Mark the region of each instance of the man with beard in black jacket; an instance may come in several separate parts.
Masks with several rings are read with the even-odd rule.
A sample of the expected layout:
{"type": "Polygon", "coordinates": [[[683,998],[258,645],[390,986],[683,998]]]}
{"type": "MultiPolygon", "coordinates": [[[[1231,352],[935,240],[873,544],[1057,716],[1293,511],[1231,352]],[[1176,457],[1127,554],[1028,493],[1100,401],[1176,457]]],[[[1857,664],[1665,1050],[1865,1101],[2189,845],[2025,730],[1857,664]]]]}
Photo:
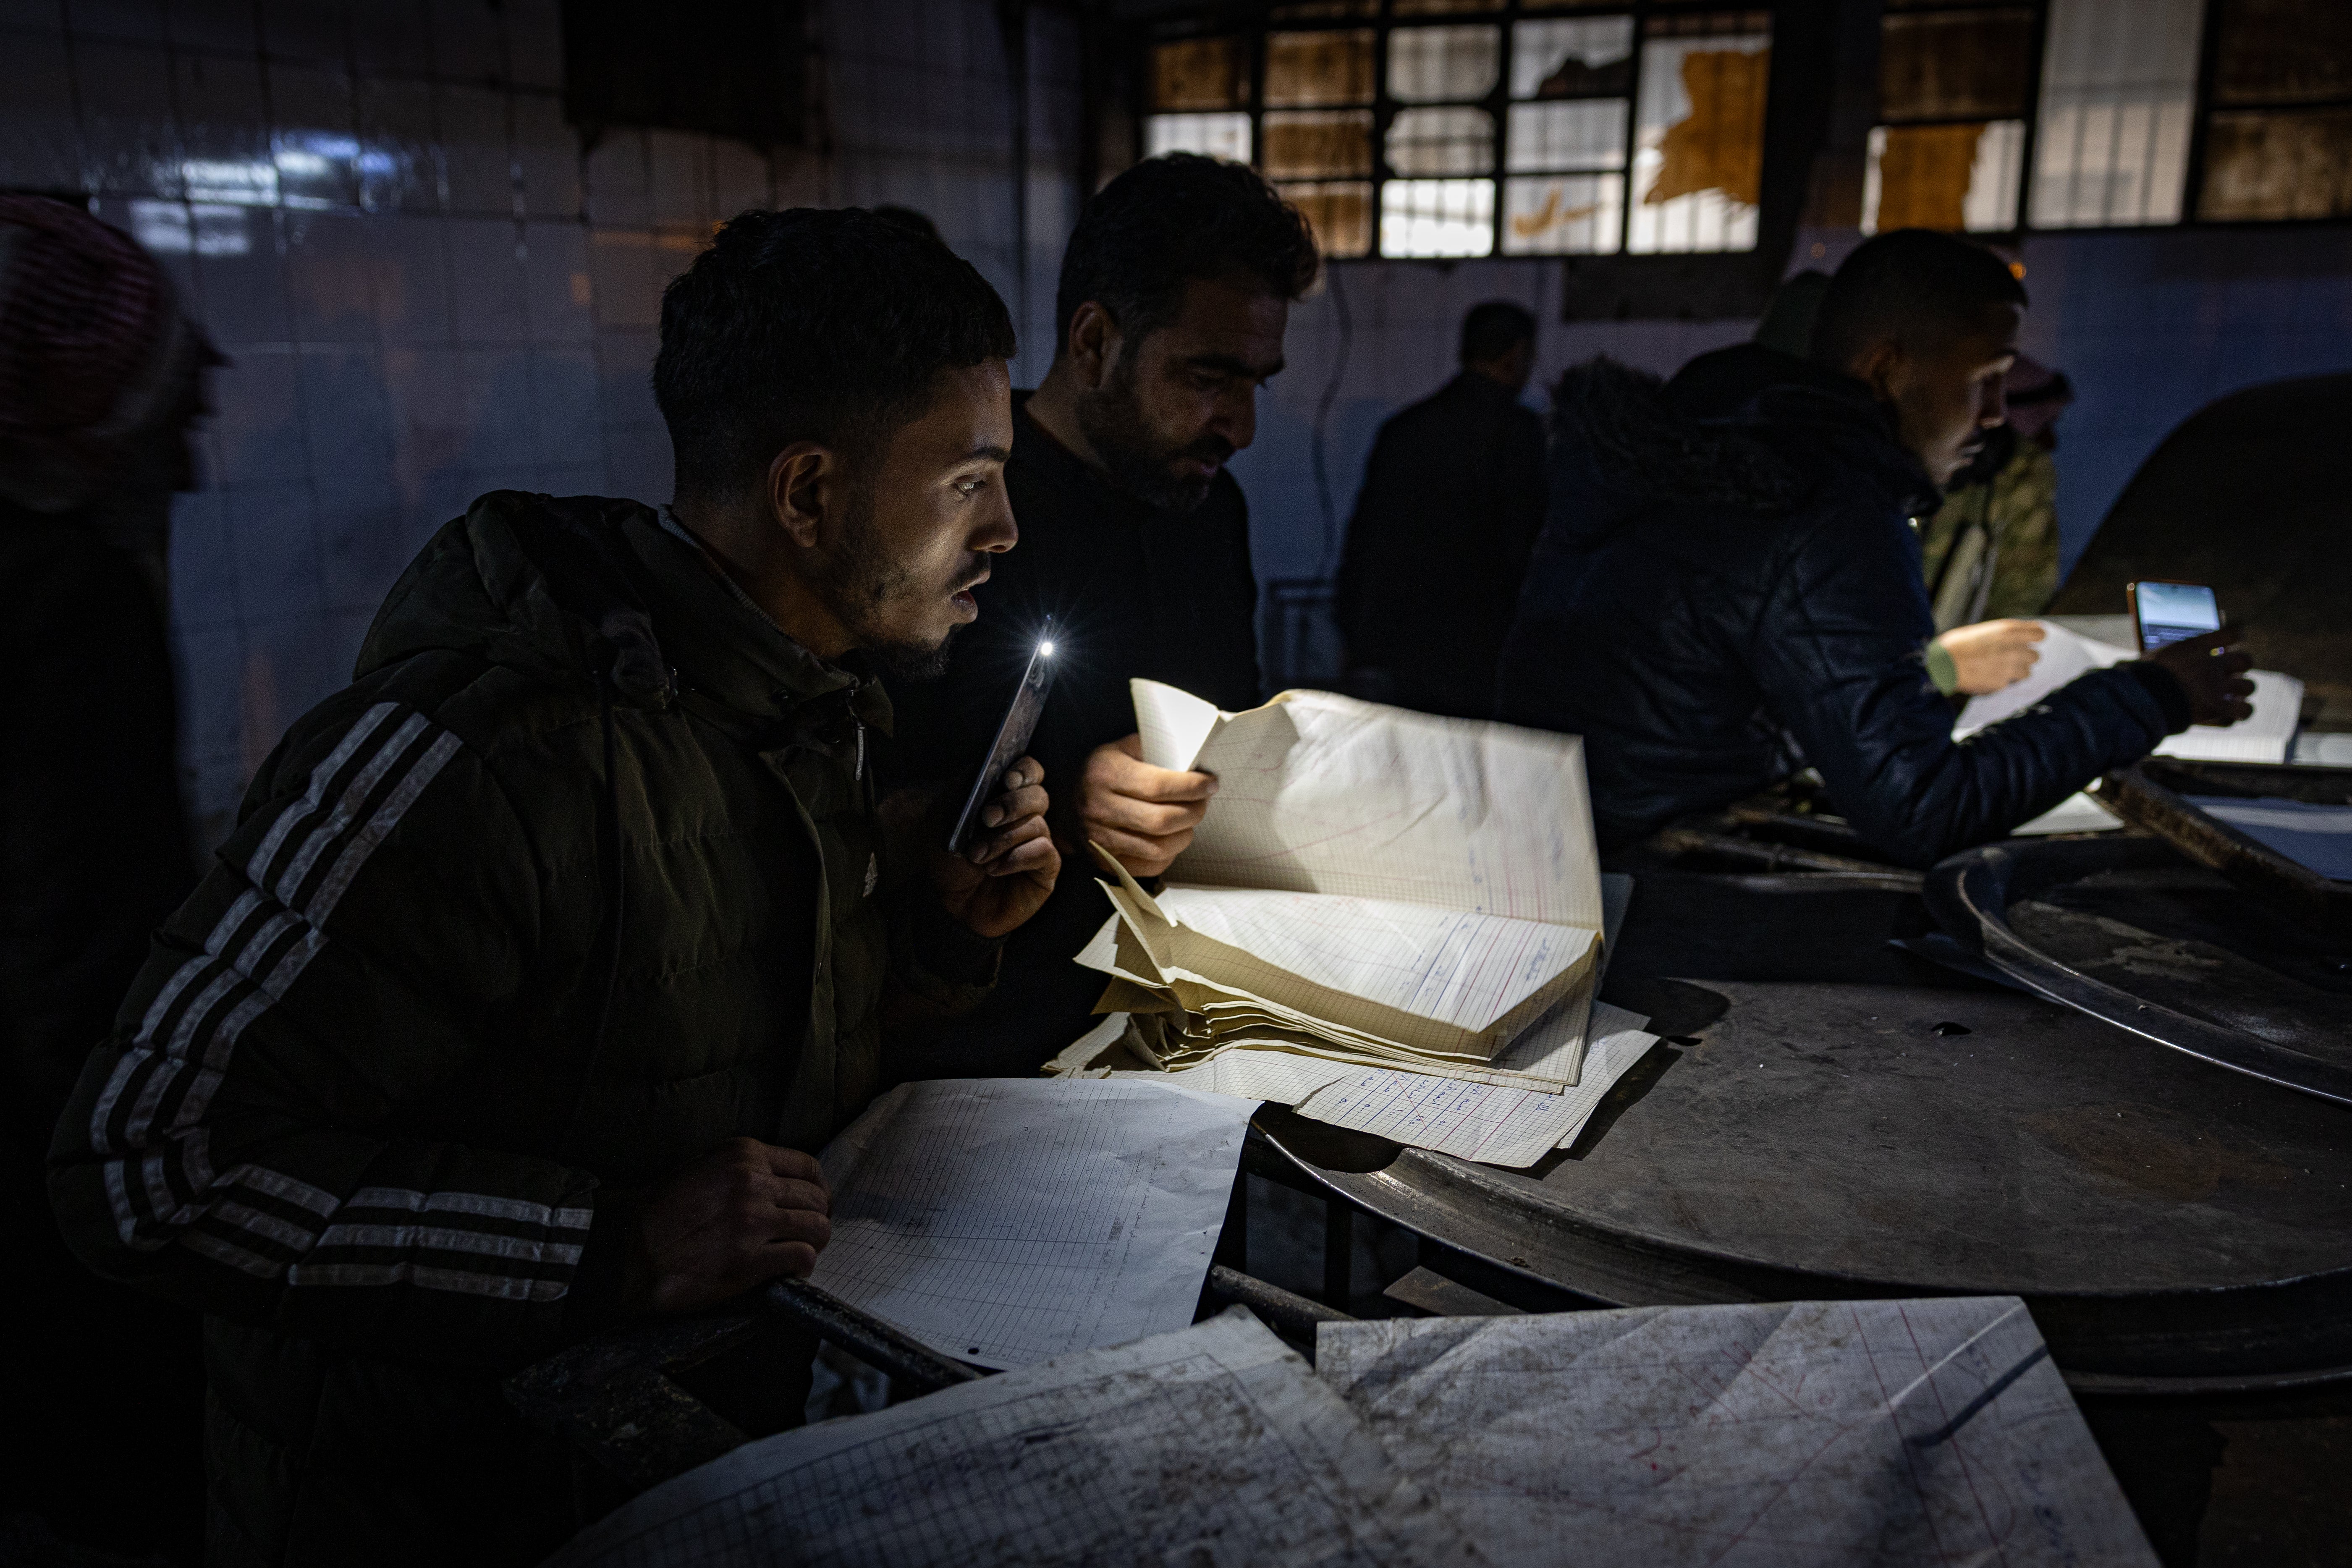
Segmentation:
{"type": "Polygon", "coordinates": [[[2250,712],[2246,660],[2231,629],[2081,678],[2021,714],[1956,742],[1951,707],[1928,677],[1923,654],[1934,633],[1915,522],[2004,415],[2002,391],[2027,301],[2023,287],[1998,258],[1971,241],[1907,229],[1866,241],[1839,269],[1824,300],[1807,361],[1749,343],[1699,357],[1666,384],[1600,360],[1569,374],[1558,390],[1550,509],[1504,654],[1497,713],[1507,721],[1581,734],[1602,847],[1626,845],[1684,814],[1719,807],[1811,765],[1853,828],[1896,862],[1918,867],[2004,834],[2192,723],[2231,724],[2250,712]]]}
{"type": "Polygon", "coordinates": [[[1054,896],[1005,952],[996,994],[910,1066],[917,1075],[1028,1074],[1087,1027],[1103,977],[1072,960],[1110,912],[1086,846],[1099,843],[1139,878],[1157,877],[1190,842],[1217,785],[1208,774],[1156,768],[1143,762],[1128,682],[1138,676],[1175,686],[1233,710],[1259,701],[1246,500],[1224,464],[1255,437],[1255,391],[1281,369],[1288,310],[1316,279],[1318,257],[1307,221],[1249,167],[1181,153],[1144,161],[1087,201],[1066,250],[1056,296],[1057,335],[1052,365],[1034,394],[1015,395],[1013,447],[1003,478],[1024,541],[973,593],[984,611],[939,683],[898,691],[899,737],[885,761],[893,783],[958,791],[967,787],[1049,616],[1059,672],[1031,747],[1056,802],[1053,831],[1072,859],[1054,896]]]}

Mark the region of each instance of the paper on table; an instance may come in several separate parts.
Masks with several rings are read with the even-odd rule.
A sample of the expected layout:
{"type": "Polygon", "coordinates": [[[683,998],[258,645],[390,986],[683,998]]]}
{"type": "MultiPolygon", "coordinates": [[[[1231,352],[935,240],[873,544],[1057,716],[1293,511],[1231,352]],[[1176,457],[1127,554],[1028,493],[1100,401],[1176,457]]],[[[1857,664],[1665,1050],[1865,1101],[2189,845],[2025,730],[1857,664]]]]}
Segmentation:
{"type": "MultiPolygon", "coordinates": [[[[1109,1076],[1139,1081],[1171,1081],[1212,1092],[1291,1105],[1303,1116],[1465,1159],[1514,1168],[1533,1164],[1554,1150],[1572,1143],[1603,1097],[1659,1037],[1645,1031],[1646,1020],[1604,1003],[1592,1007],[1591,1038],[1577,1085],[1559,1094],[1479,1084],[1418,1072],[1361,1068],[1268,1050],[1234,1049],[1199,1066],[1166,1072],[1115,1070],[1109,1076]]],[[[1114,1040],[1098,1030],[1087,1037],[1099,1042],[1085,1060],[1090,1061],[1114,1040]]]]}
{"type": "Polygon", "coordinates": [[[2000,1297],[1620,1310],[1572,1314],[1324,1323],[1318,1331],[1318,1373],[1348,1398],[1405,1469],[1426,1484],[1496,1564],[1617,1563],[1878,1567],[1901,1563],[2140,1565],[2155,1562],[2021,1300],[2000,1297]]]}
{"type": "Polygon", "coordinates": [[[1189,1321],[1226,1211],[1249,1109],[1179,1085],[1065,1079],[926,1080],[890,1090],[831,1143],[822,1157],[832,1195],[833,1237],[819,1258],[813,1282],[958,1359],[1000,1368],[1167,1331],[1189,1321]]]}
{"type": "Polygon", "coordinates": [[[2078,791],[2048,811],[2011,829],[2011,836],[2023,837],[2114,830],[2124,826],[2122,820],[2088,793],[2078,791]]]}
{"type": "MultiPolygon", "coordinates": [[[[2255,687],[2250,717],[2232,727],[2196,726],[2166,740],[2156,748],[2158,754],[2191,760],[2285,763],[2299,721],[2304,685],[2298,679],[2274,671],[2254,670],[2249,673],[2255,687]]],[[[1954,727],[1955,737],[1963,737],[2031,707],[2080,676],[2137,658],[2129,648],[2095,641],[2045,620],[2036,664],[2026,678],[2000,691],[1969,699],[1954,727]]]]}
{"type": "Polygon", "coordinates": [[[2183,797],[2207,813],[2281,855],[2332,880],[2352,880],[2352,806],[2317,804],[2280,797],[2228,797],[2189,795],[2183,797]]]}
{"type": "Polygon", "coordinates": [[[962,1384],[872,1414],[828,1421],[749,1444],[649,1491],[584,1531],[550,1561],[550,1568],[730,1568],[757,1563],[887,1563],[896,1568],[1019,1568],[1045,1563],[1268,1564],[1277,1568],[1423,1568],[1483,1561],[1424,1489],[1401,1470],[1349,1406],[1245,1310],[1238,1308],[1189,1329],[962,1384]]]}
{"type": "Polygon", "coordinates": [[[1171,877],[1186,884],[1345,894],[1598,930],[1601,911],[1580,739],[1488,722],[1436,718],[1321,692],[1286,692],[1261,708],[1231,716],[1177,689],[1137,679],[1130,684],[1147,761],[1160,766],[1205,769],[1218,774],[1220,792],[1171,877]]]}

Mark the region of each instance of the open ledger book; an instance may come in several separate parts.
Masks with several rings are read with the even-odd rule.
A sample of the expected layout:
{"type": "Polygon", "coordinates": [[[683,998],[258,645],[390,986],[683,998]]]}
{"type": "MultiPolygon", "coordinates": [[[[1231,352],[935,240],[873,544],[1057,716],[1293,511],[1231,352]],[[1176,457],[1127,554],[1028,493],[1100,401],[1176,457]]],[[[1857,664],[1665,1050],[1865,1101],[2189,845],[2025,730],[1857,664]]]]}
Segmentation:
{"type": "Polygon", "coordinates": [[[1122,1045],[1145,1066],[1175,1072],[1248,1051],[1557,1094],[1578,1083],[1603,941],[1602,896],[1579,739],[1491,723],[1434,718],[1320,692],[1287,692],[1257,710],[1233,715],[1167,685],[1131,682],[1146,762],[1215,773],[1222,786],[1199,832],[1156,898],[1103,856],[1114,915],[1077,960],[1110,976],[1097,1012],[1129,1014],[1122,1045]]]}

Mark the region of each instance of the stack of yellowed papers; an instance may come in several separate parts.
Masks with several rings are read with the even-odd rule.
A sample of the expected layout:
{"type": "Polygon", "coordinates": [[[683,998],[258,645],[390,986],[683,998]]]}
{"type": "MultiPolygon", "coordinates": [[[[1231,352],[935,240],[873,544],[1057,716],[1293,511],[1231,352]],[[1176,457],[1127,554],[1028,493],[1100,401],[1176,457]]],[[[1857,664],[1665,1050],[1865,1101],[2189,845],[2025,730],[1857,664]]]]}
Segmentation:
{"type": "Polygon", "coordinates": [[[1076,960],[1107,976],[1098,1011],[1118,1020],[1056,1057],[1049,1071],[1167,1074],[1188,1086],[1296,1105],[1307,1114],[1496,1163],[1527,1165],[1571,1139],[1607,1086],[1653,1042],[1632,1016],[1594,1006],[1609,926],[1578,737],[1394,710],[1322,692],[1287,692],[1249,713],[1228,714],[1172,687],[1132,682],[1146,761],[1215,773],[1222,786],[1196,837],[1156,896],[1100,854],[1113,915],[1076,960]]]}

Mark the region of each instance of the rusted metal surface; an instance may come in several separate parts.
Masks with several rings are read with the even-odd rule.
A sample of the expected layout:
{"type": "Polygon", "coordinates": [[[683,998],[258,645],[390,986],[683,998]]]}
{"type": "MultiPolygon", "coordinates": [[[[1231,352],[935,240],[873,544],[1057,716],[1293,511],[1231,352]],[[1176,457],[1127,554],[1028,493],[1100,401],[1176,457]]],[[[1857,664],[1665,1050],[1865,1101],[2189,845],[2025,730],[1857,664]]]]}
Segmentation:
{"type": "MultiPolygon", "coordinates": [[[[1270,1110],[1256,1124],[1301,1177],[1528,1289],[1607,1306],[2011,1291],[2027,1299],[2061,1368],[2114,1393],[2297,1385],[2352,1366],[2352,1117],[2342,1107],[2160,1048],[2087,1013],[1961,975],[1887,945],[1934,929],[1922,905],[1863,877],[1705,877],[1668,870],[1643,872],[1607,989],[1609,999],[1648,1015],[1666,1039],[1613,1090],[1576,1147],[1528,1172],[1507,1172],[1384,1143],[1270,1110]],[[1785,952],[1801,973],[1775,977],[1769,962],[1785,952]]],[[[2221,900],[2244,900],[2218,879],[2185,867],[2221,900]]],[[[2141,838],[2128,854],[2170,858],[2161,845],[2141,838]]]]}
{"type": "Polygon", "coordinates": [[[679,1386],[670,1375],[740,1346],[761,1329],[758,1317],[729,1316],[669,1321],[616,1331],[542,1361],[510,1378],[504,1387],[509,1404],[533,1426],[561,1439],[593,1463],[630,1496],[727,1452],[745,1441],[745,1434],[679,1386]]]}
{"type": "Polygon", "coordinates": [[[2098,798],[2129,823],[2166,840],[2190,860],[2217,871],[2249,894],[2320,929],[2336,939],[2352,939],[2352,885],[2336,882],[2279,853],[2198,807],[2187,795],[2268,796],[2333,805],[2352,804],[2352,770],[2313,766],[2201,763],[2155,757],[2106,776],[2098,798]]]}
{"type": "Polygon", "coordinates": [[[986,1375],[978,1370],[937,1352],[887,1323],[804,1280],[785,1279],[770,1284],[761,1294],[771,1309],[803,1325],[818,1338],[847,1351],[872,1366],[888,1374],[897,1385],[912,1393],[927,1393],[986,1375]]]}
{"type": "Polygon", "coordinates": [[[2069,844],[2011,841],[1959,855],[1936,868],[1927,901],[1951,935],[2003,973],[2050,999],[2198,1061],[2352,1107],[2352,969],[2326,933],[2299,931],[2148,839],[2069,844]]]}

